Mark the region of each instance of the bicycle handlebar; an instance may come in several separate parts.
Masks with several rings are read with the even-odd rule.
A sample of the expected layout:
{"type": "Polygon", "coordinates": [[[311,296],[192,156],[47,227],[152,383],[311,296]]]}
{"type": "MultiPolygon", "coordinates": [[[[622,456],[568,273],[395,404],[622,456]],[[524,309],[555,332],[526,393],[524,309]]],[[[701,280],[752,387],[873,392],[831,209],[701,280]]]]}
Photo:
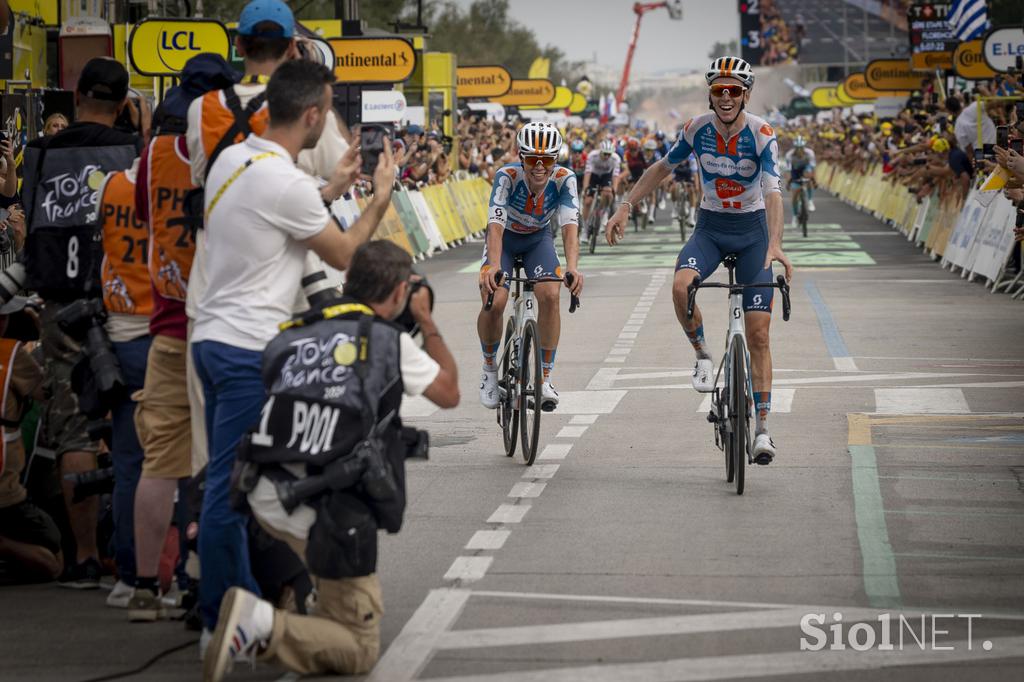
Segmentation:
{"type": "MultiPolygon", "coordinates": [[[[508,276],[504,271],[498,271],[495,277],[495,282],[496,286],[501,286],[506,277],[510,282],[535,283],[539,281],[566,281],[571,288],[575,276],[568,272],[565,278],[552,278],[541,280],[512,276],[508,276]]],[[[571,297],[569,310],[570,314],[575,312],[580,306],[580,300],[574,293],[571,297]]],[[[490,292],[484,306],[484,311],[490,311],[493,305],[494,292],[490,292]]]]}
{"type": "Polygon", "coordinates": [[[740,290],[748,288],[778,288],[782,294],[783,302],[783,321],[789,321],[791,313],[790,287],[784,275],[779,274],[776,279],[776,283],[736,284],[712,283],[702,283],[700,278],[696,278],[687,288],[687,319],[692,319],[694,310],[696,296],[698,288],[724,288],[732,290],[740,290]]]}

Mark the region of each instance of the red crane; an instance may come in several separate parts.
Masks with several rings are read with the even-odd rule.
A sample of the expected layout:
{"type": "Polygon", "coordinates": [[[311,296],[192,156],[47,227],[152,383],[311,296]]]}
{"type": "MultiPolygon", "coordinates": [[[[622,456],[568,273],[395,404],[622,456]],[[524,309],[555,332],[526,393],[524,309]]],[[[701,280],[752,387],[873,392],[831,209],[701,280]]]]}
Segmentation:
{"type": "Polygon", "coordinates": [[[643,13],[660,8],[667,8],[671,19],[680,19],[682,15],[681,0],[668,0],[659,2],[645,3],[638,2],[634,4],[633,10],[636,15],[636,20],[631,40],[628,49],[621,82],[616,94],[616,105],[620,107],[624,100],[628,84],[632,60],[638,38],[643,13]]]}

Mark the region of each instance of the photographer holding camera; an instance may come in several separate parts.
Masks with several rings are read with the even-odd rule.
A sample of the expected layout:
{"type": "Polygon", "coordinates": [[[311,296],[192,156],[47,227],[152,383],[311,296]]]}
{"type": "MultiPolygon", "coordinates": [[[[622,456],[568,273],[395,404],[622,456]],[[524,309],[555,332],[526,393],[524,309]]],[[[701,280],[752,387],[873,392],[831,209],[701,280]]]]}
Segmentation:
{"type": "Polygon", "coordinates": [[[315,581],[317,598],[314,615],[302,616],[278,609],[245,589],[233,588],[225,596],[216,630],[204,662],[204,680],[220,681],[235,662],[258,655],[261,660],[275,660],[299,674],[368,673],[380,653],[381,590],[375,571],[377,527],[396,533],[400,529],[405,501],[404,458],[426,454],[408,450],[415,440],[396,416],[403,396],[422,395],[443,408],[455,407],[459,400],[457,367],[431,316],[431,292],[413,277],[411,257],[394,244],[380,239],[360,246],[351,261],[344,297],[334,305],[302,315],[269,343],[263,357],[268,398],[262,406],[262,417],[240,449],[239,489],[247,494],[252,513],[268,533],[287,542],[306,562],[315,581]],[[389,322],[400,317],[418,323],[425,349],[416,346],[408,332],[389,322]]]}
{"type": "MultiPolygon", "coordinates": [[[[263,136],[250,135],[245,141],[225,149],[210,170],[206,185],[204,243],[197,247],[206,262],[209,283],[195,301],[196,315],[191,340],[193,359],[204,389],[209,458],[200,524],[199,551],[201,565],[200,604],[204,624],[212,631],[224,591],[235,585],[257,590],[250,568],[244,518],[229,506],[230,479],[237,445],[244,431],[257,421],[265,396],[261,372],[261,354],[280,323],[292,317],[308,252],[312,251],[338,270],[346,269],[355,249],[372,236],[390,202],[395,170],[390,144],[385,141],[374,176],[374,195],[357,221],[343,233],[324,205],[349,189],[358,171],[347,154],[338,163],[324,189],[295,165],[300,151],[314,147],[330,119],[332,72],[310,61],[292,60],[279,66],[266,87],[269,124],[263,136]]],[[[188,298],[193,299],[192,278],[188,298]]]]}
{"type": "MultiPolygon", "coordinates": [[[[97,195],[106,174],[129,168],[141,149],[140,137],[115,130],[113,126],[127,103],[129,76],[124,66],[110,58],[93,58],[83,68],[76,88],[76,122],[54,136],[31,141],[25,151],[23,192],[28,231],[25,249],[27,288],[37,292],[46,301],[40,338],[44,356],[45,391],[48,398],[43,419],[43,440],[55,449],[63,475],[95,470],[98,445],[88,431],[88,421],[72,388],[72,371],[87,350],[86,364],[102,366],[98,376],[109,394],[123,386],[99,317],[89,312],[97,308],[102,313],[100,271],[102,248],[98,230],[97,195]],[[67,326],[83,334],[72,339],[57,322],[64,318],[67,326]]],[[[100,573],[96,538],[98,503],[96,496],[74,503],[72,485],[65,481],[64,491],[78,556],[68,557],[70,568],[60,580],[62,586],[84,589],[98,588],[100,573]]],[[[13,266],[4,273],[11,279],[13,266]]]]}

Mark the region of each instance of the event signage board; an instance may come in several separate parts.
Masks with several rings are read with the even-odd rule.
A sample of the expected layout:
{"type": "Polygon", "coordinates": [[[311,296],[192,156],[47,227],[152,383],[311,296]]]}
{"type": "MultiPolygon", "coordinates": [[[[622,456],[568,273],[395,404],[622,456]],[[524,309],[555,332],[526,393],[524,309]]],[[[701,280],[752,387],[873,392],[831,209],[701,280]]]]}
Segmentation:
{"type": "Polygon", "coordinates": [[[938,53],[945,52],[952,53],[959,41],[956,37],[953,28],[947,23],[946,19],[951,10],[952,2],[929,2],[915,1],[908,7],[907,14],[908,32],[912,54],[923,53],[938,53]]]}
{"type": "Polygon", "coordinates": [[[378,122],[397,122],[402,120],[406,113],[407,106],[405,97],[403,93],[395,90],[376,91],[372,90],[363,90],[361,97],[361,121],[365,123],[378,122]]]}
{"type": "Polygon", "coordinates": [[[875,90],[888,91],[910,91],[920,89],[922,76],[912,71],[907,61],[903,59],[881,59],[869,62],[864,72],[867,85],[875,90]]]}
{"type": "Polygon", "coordinates": [[[572,102],[570,103],[569,110],[571,114],[580,114],[587,108],[587,99],[580,92],[574,92],[573,95],[572,102]]]}
{"type": "Polygon", "coordinates": [[[863,101],[848,94],[846,91],[843,83],[839,83],[836,87],[836,98],[848,106],[855,104],[863,103],[863,101]]]}
{"type": "Polygon", "coordinates": [[[811,93],[811,100],[813,105],[820,109],[828,109],[836,107],[843,107],[848,105],[837,97],[836,87],[820,87],[814,89],[811,93]]]}
{"type": "Polygon", "coordinates": [[[508,92],[500,97],[491,98],[490,101],[509,106],[544,106],[551,102],[555,97],[556,92],[554,84],[548,79],[514,79],[508,92]]]}
{"type": "Polygon", "coordinates": [[[969,80],[987,80],[995,77],[996,73],[987,64],[984,57],[984,41],[980,39],[962,42],[954,53],[953,68],[959,77],[969,80]]]}
{"type": "Polygon", "coordinates": [[[509,71],[505,67],[496,65],[489,65],[485,66],[473,66],[457,67],[457,98],[479,98],[496,97],[506,94],[511,87],[512,77],[509,71]]]}
{"type": "Polygon", "coordinates": [[[759,0],[739,0],[738,7],[740,18],[740,35],[741,57],[750,64],[756,65],[761,63],[764,47],[762,42],[761,9],[759,0]]]}
{"type": "Polygon", "coordinates": [[[228,58],[230,51],[230,39],[226,28],[220,21],[199,19],[182,20],[170,19],[147,19],[135,25],[128,39],[128,52],[132,67],[140,75],[154,77],[179,75],[188,60],[199,54],[209,52],[228,58]]]}
{"type": "MultiPolygon", "coordinates": [[[[847,95],[852,98],[860,100],[873,100],[885,96],[891,96],[895,94],[891,91],[882,91],[876,90],[867,85],[865,74],[862,72],[858,72],[849,75],[843,83],[844,89],[847,95]]],[[[900,94],[910,95],[909,91],[900,94]]]]}
{"type": "Polygon", "coordinates": [[[399,38],[366,38],[359,37],[332,39],[327,41],[335,53],[335,77],[343,83],[392,83],[403,82],[411,76],[416,66],[416,54],[412,42],[399,38]]]}
{"type": "Polygon", "coordinates": [[[1024,57],[1024,28],[1000,28],[992,31],[985,37],[983,47],[983,54],[985,62],[992,70],[1002,73],[1006,73],[1016,68],[1016,61],[1018,57],[1024,57]]]}
{"type": "Polygon", "coordinates": [[[945,51],[939,52],[921,52],[912,54],[911,59],[911,65],[914,70],[919,71],[931,71],[937,69],[949,69],[953,68],[953,52],[945,51]]]}

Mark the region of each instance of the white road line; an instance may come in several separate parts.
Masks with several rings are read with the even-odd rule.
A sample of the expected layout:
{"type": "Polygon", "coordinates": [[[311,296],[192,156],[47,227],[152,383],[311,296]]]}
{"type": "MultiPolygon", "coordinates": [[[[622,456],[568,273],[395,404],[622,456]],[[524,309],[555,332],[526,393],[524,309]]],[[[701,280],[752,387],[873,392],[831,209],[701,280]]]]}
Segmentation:
{"type": "MultiPolygon", "coordinates": [[[[773,384],[800,385],[867,382],[872,381],[906,381],[913,380],[986,376],[978,373],[925,373],[881,373],[873,374],[863,373],[854,375],[800,378],[781,378],[773,380],[773,384]]],[[[689,377],[692,372],[688,370],[669,372],[662,371],[641,373],[633,372],[624,374],[617,370],[605,370],[607,374],[600,374],[600,369],[588,386],[602,389],[614,387],[616,381],[681,377],[689,377]]],[[[656,388],[686,388],[689,384],[661,385],[656,388]]],[[[631,386],[630,388],[646,388],[643,386],[631,386]]]]}
{"type": "Polygon", "coordinates": [[[627,325],[622,328],[622,331],[627,332],[639,332],[642,326],[639,325],[627,325]]]}
{"type": "MultiPolygon", "coordinates": [[[[547,644],[730,631],[766,628],[798,627],[802,617],[807,613],[802,607],[753,611],[739,611],[581,622],[457,630],[447,632],[437,642],[438,649],[460,649],[547,644]]],[[[843,613],[844,622],[849,623],[877,617],[877,610],[859,609],[860,613],[843,613]]]]}
{"type": "Polygon", "coordinates": [[[565,426],[556,434],[556,438],[577,438],[583,435],[583,433],[587,430],[588,426],[584,425],[577,426],[573,425],[565,426]]]}
{"type": "Polygon", "coordinates": [[[527,504],[514,505],[512,504],[502,504],[497,509],[487,520],[487,523],[508,524],[520,523],[531,507],[527,504]]]}
{"type": "Polygon", "coordinates": [[[511,530],[480,530],[475,532],[464,548],[467,550],[498,550],[502,548],[511,533],[511,530]]]}
{"type": "Polygon", "coordinates": [[[591,390],[583,391],[568,391],[560,393],[560,399],[558,409],[558,414],[610,414],[626,394],[626,390],[609,390],[599,391],[591,390]]]}
{"type": "Polygon", "coordinates": [[[787,678],[814,673],[821,675],[844,671],[878,670],[901,666],[939,666],[966,661],[984,662],[1024,656],[1024,637],[998,637],[991,639],[992,651],[986,651],[976,643],[971,651],[966,641],[946,641],[953,651],[911,649],[884,651],[873,649],[862,652],[851,649],[843,651],[803,651],[686,658],[640,663],[611,664],[579,667],[570,667],[442,678],[430,678],[431,682],[576,682],[583,679],[589,682],[682,682],[767,677],[787,678]]]}
{"type": "MultiPolygon", "coordinates": [[[[795,389],[779,388],[773,388],[772,392],[771,413],[790,413],[792,410],[792,404],[795,392],[795,389]]],[[[711,407],[711,395],[707,393],[696,411],[699,413],[706,413],[710,411],[711,407]]]]}
{"type": "Polygon", "coordinates": [[[606,357],[602,362],[611,363],[624,363],[626,359],[624,356],[612,356],[610,357],[606,357]]]}
{"type": "Polygon", "coordinates": [[[475,556],[473,557],[461,556],[455,559],[443,578],[446,581],[459,581],[463,584],[477,581],[483,578],[495,558],[491,556],[475,556]]]}
{"type": "Polygon", "coordinates": [[[535,464],[532,466],[527,468],[521,478],[546,479],[553,478],[554,475],[561,466],[557,464],[535,464]]]}
{"type": "Polygon", "coordinates": [[[518,498],[536,498],[540,496],[546,487],[546,483],[540,482],[516,482],[513,486],[507,497],[518,498]]]}
{"type": "Polygon", "coordinates": [[[799,607],[807,612],[846,610],[859,607],[829,607],[807,606],[789,603],[753,602],[685,599],[613,596],[605,595],[587,595],[555,593],[516,592],[479,590],[473,592],[474,595],[514,599],[557,601],[614,603],[629,604],[649,604],[732,608],[737,609],[782,609],[799,607]]]}
{"type": "Polygon", "coordinates": [[[594,424],[597,420],[599,415],[593,414],[577,414],[579,415],[574,415],[570,421],[570,424],[577,425],[588,424],[586,425],[594,424]]]}
{"type": "Polygon", "coordinates": [[[833,357],[833,360],[835,368],[840,371],[855,372],[859,371],[859,370],[853,358],[848,356],[846,357],[833,357]]]}
{"type": "Polygon", "coordinates": [[[613,348],[609,351],[609,355],[628,355],[632,349],[623,348],[613,348]]]}
{"type": "Polygon", "coordinates": [[[572,447],[572,444],[547,444],[537,457],[538,460],[560,460],[565,458],[568,454],[572,447]]]}
{"type": "Polygon", "coordinates": [[[461,613],[470,595],[468,590],[444,588],[431,590],[423,602],[408,621],[377,663],[366,682],[407,682],[415,679],[429,661],[438,640],[442,634],[450,629],[461,613]]]}
{"type": "Polygon", "coordinates": [[[635,332],[621,332],[617,338],[624,339],[634,339],[639,335],[635,332]]]}
{"type": "Polygon", "coordinates": [[[875,388],[876,413],[887,414],[969,413],[970,411],[962,391],[958,388],[875,388]]]}
{"type": "Polygon", "coordinates": [[[620,370],[616,368],[599,368],[586,387],[587,392],[614,388],[615,381],[620,370]]]}

